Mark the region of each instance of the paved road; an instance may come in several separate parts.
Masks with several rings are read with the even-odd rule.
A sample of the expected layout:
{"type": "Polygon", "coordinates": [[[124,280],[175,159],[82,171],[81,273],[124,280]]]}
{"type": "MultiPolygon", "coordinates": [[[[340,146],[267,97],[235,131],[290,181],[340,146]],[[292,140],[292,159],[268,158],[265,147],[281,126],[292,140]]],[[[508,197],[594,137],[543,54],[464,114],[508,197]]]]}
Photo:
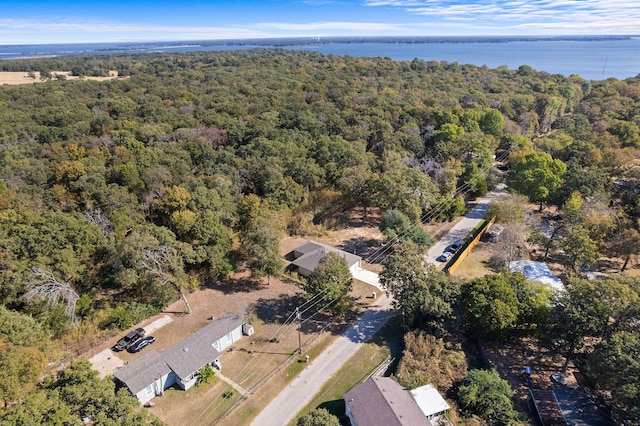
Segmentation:
{"type": "Polygon", "coordinates": [[[308,366],[284,389],[268,404],[251,424],[255,426],[282,426],[288,424],[298,413],[303,407],[307,405],[321,388],[365,342],[369,340],[387,321],[393,314],[391,307],[391,299],[382,294],[374,305],[341,336],[337,339],[319,356],[315,360],[311,360],[308,366]]]}
{"type": "MultiPolygon", "coordinates": [[[[322,387],[349,359],[358,349],[380,329],[393,314],[391,307],[391,299],[382,294],[376,303],[338,339],[315,360],[311,360],[308,366],[284,389],[267,405],[251,424],[255,426],[282,426],[288,424],[312,399],[322,387]]],[[[438,265],[443,265],[434,259],[440,255],[449,244],[456,240],[464,238],[486,214],[490,202],[500,196],[504,187],[500,187],[478,200],[476,206],[452,228],[450,232],[446,235],[428,251],[427,260],[438,265]]],[[[363,269],[361,279],[378,287],[377,274],[363,269]]]]}
{"type": "Polygon", "coordinates": [[[438,266],[444,266],[444,263],[436,261],[436,258],[441,255],[450,244],[457,240],[461,240],[483,219],[489,208],[489,204],[504,195],[504,185],[499,185],[495,190],[490,192],[485,196],[478,199],[474,208],[458,221],[454,227],[441,239],[429,249],[426,257],[427,261],[438,266]]]}

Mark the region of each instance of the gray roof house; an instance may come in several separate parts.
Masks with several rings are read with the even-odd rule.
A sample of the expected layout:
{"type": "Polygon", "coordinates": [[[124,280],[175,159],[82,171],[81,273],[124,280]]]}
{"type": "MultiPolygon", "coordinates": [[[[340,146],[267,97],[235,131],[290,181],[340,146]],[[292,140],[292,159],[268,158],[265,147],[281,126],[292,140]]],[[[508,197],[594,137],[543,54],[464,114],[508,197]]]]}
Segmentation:
{"type": "Polygon", "coordinates": [[[345,411],[352,426],[428,426],[432,425],[410,393],[394,380],[388,377],[372,377],[345,394],[345,411]]]}
{"type": "Polygon", "coordinates": [[[345,259],[349,268],[352,273],[360,268],[361,257],[312,240],[308,240],[307,242],[293,250],[293,255],[294,259],[290,264],[297,268],[298,274],[307,277],[315,270],[321,260],[327,253],[332,252],[337,254],[341,257],[345,259]]]}
{"type": "Polygon", "coordinates": [[[176,385],[185,390],[196,384],[198,371],[207,364],[211,365],[220,357],[221,351],[242,338],[244,323],[240,317],[234,314],[226,314],[197,331],[170,348],[161,352],[153,351],[142,356],[125,366],[116,370],[113,374],[117,381],[128,388],[132,395],[136,396],[142,405],[165,391],[169,387],[176,385]]]}

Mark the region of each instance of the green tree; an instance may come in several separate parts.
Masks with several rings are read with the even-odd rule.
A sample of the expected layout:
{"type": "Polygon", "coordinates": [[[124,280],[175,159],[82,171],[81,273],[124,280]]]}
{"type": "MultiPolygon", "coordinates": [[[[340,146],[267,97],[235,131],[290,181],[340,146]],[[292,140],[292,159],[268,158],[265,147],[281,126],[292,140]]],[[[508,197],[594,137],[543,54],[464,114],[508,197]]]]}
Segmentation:
{"type": "Polygon", "coordinates": [[[56,394],[41,391],[28,394],[20,404],[15,404],[0,414],[0,425],[4,426],[27,425],[43,425],[68,426],[83,425],[82,420],[78,417],[72,416],[69,409],[60,399],[56,394]]]}
{"type": "Polygon", "coordinates": [[[640,352],[640,334],[635,331],[620,331],[611,336],[611,338],[598,344],[590,358],[592,361],[589,367],[589,371],[596,379],[599,385],[606,389],[611,391],[612,401],[612,419],[615,424],[633,425],[640,417],[640,376],[640,360],[637,356],[640,352]]]}
{"type": "Polygon", "coordinates": [[[265,226],[261,226],[250,237],[247,252],[252,276],[257,277],[267,276],[267,282],[269,285],[271,276],[278,276],[282,274],[284,270],[284,262],[280,253],[280,237],[274,229],[265,226]]]}
{"type": "Polygon", "coordinates": [[[303,416],[299,418],[296,424],[298,426],[340,426],[340,422],[338,418],[332,414],[327,410],[323,408],[316,408],[303,416]]]}
{"type": "Polygon", "coordinates": [[[458,399],[463,409],[468,410],[478,415],[483,419],[493,425],[503,426],[522,424],[519,413],[514,409],[513,400],[515,393],[507,381],[501,378],[496,370],[470,370],[463,380],[458,390],[458,399]]]}
{"type": "Polygon", "coordinates": [[[240,240],[244,242],[248,240],[250,235],[254,233],[257,229],[260,218],[265,214],[266,208],[260,198],[254,194],[249,194],[242,198],[237,206],[237,215],[238,219],[235,228],[239,235],[240,240]]]}
{"type": "Polygon", "coordinates": [[[100,379],[97,371],[93,370],[88,360],[82,359],[72,362],[69,366],[59,372],[56,377],[45,380],[44,386],[48,394],[58,398],[66,405],[73,416],[80,419],[87,417],[93,419],[96,424],[112,426],[121,425],[133,426],[137,424],[150,425],[158,425],[162,423],[145,412],[139,410],[139,404],[136,398],[130,395],[126,389],[121,389],[116,392],[115,383],[111,378],[107,377],[100,379]]]}
{"type": "Polygon", "coordinates": [[[44,352],[51,346],[50,333],[38,322],[34,318],[30,316],[16,311],[10,310],[0,304],[0,339],[4,339],[16,346],[32,347],[36,347],[44,352]]]}
{"type": "Polygon", "coordinates": [[[624,330],[633,322],[632,318],[637,314],[637,304],[640,300],[635,282],[627,283],[620,280],[612,279],[593,281],[573,278],[567,283],[565,292],[557,294],[552,304],[553,308],[548,322],[541,326],[542,343],[551,350],[562,354],[565,358],[565,369],[571,359],[575,359],[575,354],[582,349],[588,339],[606,339],[618,330],[624,330]]]}
{"type": "Polygon", "coordinates": [[[561,244],[565,252],[568,256],[571,267],[576,271],[581,267],[589,268],[599,257],[597,244],[592,239],[588,230],[581,226],[569,226],[564,229],[564,238],[561,244]]]}
{"type": "Polygon", "coordinates": [[[199,385],[208,383],[212,381],[216,378],[216,374],[211,365],[207,364],[198,371],[198,377],[197,384],[199,385]]]}
{"type": "Polygon", "coordinates": [[[490,339],[500,339],[516,324],[520,314],[519,302],[514,288],[511,284],[512,276],[508,271],[498,275],[489,275],[469,281],[463,285],[462,294],[464,309],[464,320],[466,325],[479,337],[490,339]]]}
{"type": "Polygon", "coordinates": [[[561,186],[563,176],[566,171],[566,165],[561,161],[553,158],[548,154],[540,152],[533,152],[524,156],[521,160],[516,163],[514,169],[509,176],[509,183],[512,188],[518,192],[529,197],[531,201],[539,203],[542,210],[542,204],[553,199],[561,186]]]}
{"type": "Polygon", "coordinates": [[[390,242],[397,239],[403,241],[410,241],[421,246],[429,246],[434,243],[434,239],[419,225],[412,225],[408,217],[400,211],[395,209],[387,212],[379,227],[380,229],[390,242]]]}
{"type": "Polygon", "coordinates": [[[449,280],[443,272],[439,271],[431,264],[425,261],[424,256],[417,245],[410,243],[403,243],[396,247],[395,251],[384,264],[384,268],[380,275],[380,285],[393,298],[392,305],[400,313],[403,328],[410,329],[420,320],[436,321],[440,323],[453,318],[453,306],[458,295],[457,286],[453,281],[449,280]]]}
{"type": "Polygon", "coordinates": [[[10,403],[14,402],[26,396],[35,389],[40,373],[44,370],[45,364],[45,358],[41,351],[36,348],[16,346],[3,340],[0,340],[0,372],[0,400],[2,400],[5,407],[10,403]]]}
{"type": "Polygon", "coordinates": [[[623,264],[621,268],[621,272],[625,271],[633,255],[637,255],[640,254],[640,232],[632,228],[628,228],[620,230],[614,234],[608,242],[607,250],[611,255],[624,258],[623,264]]]}
{"type": "Polygon", "coordinates": [[[330,252],[325,254],[314,271],[309,277],[306,287],[307,292],[312,295],[322,295],[322,299],[330,302],[329,310],[336,315],[342,315],[348,310],[351,305],[351,301],[348,294],[351,289],[353,279],[345,259],[333,252],[330,252]]]}
{"type": "Polygon", "coordinates": [[[480,128],[484,133],[490,134],[498,138],[502,135],[504,124],[504,118],[501,112],[495,109],[491,109],[484,113],[479,122],[480,128]]]}

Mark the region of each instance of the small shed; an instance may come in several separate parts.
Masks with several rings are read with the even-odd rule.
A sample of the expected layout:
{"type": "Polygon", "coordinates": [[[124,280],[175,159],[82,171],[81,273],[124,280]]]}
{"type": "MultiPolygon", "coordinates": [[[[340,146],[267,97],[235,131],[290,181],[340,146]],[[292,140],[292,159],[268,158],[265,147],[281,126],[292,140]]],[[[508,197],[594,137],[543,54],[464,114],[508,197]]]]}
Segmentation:
{"type": "Polygon", "coordinates": [[[486,241],[491,242],[498,242],[500,238],[500,236],[503,232],[505,228],[504,227],[504,226],[500,224],[494,223],[486,230],[483,236],[486,241]]]}
{"type": "Polygon", "coordinates": [[[446,401],[432,384],[429,384],[410,391],[411,395],[427,418],[431,420],[446,413],[450,408],[449,404],[446,401]]]}

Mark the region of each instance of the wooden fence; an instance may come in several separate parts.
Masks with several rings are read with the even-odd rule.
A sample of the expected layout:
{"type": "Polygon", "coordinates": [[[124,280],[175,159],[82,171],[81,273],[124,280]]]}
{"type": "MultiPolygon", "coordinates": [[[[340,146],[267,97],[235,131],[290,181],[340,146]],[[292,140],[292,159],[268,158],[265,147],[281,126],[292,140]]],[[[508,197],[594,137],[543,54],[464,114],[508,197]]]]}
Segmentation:
{"type": "Polygon", "coordinates": [[[443,269],[443,270],[448,276],[453,273],[476,245],[477,245],[485,231],[495,222],[495,216],[490,219],[483,219],[474,228],[463,240],[463,245],[452,257],[443,269]]]}

